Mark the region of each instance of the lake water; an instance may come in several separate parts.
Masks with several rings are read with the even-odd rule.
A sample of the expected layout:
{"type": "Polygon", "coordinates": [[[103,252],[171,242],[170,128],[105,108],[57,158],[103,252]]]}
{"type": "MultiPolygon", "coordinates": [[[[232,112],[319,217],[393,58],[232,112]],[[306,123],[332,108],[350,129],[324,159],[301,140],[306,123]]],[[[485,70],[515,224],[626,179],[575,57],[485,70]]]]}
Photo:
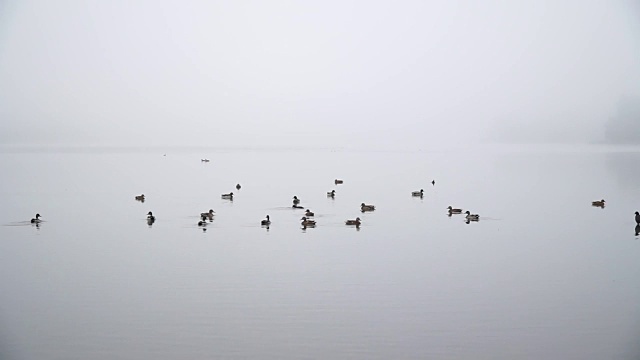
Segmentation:
{"type": "Polygon", "coordinates": [[[392,151],[275,149],[249,150],[197,149],[1,148],[0,159],[0,359],[29,359],[637,359],[640,355],[640,240],[636,233],[634,212],[640,209],[640,149],[596,146],[486,146],[479,149],[392,151]],[[295,194],[303,206],[315,212],[316,228],[301,228],[302,211],[290,208],[295,194]],[[481,214],[479,222],[465,223],[463,215],[446,216],[449,205],[481,214]],[[212,208],[217,214],[204,232],[197,224],[198,214],[212,208]],[[376,212],[360,213],[361,202],[376,204],[376,212]],[[358,216],[363,220],[359,230],[343,223],[358,216]],[[38,212],[44,221],[38,227],[28,222],[38,212]],[[259,223],[268,213],[273,223],[268,230],[259,223]],[[606,208],[591,207],[591,201],[605,198],[606,208]],[[146,212],[153,211],[157,222],[147,226],[146,212]],[[221,193],[236,192],[234,201],[221,199],[221,193]],[[425,189],[424,198],[411,197],[411,191],[425,189]],[[133,199],[140,193],[147,195],[144,204],[133,199]],[[334,178],[344,179],[344,184],[334,185],[334,178]],[[325,194],[335,188],[334,200],[325,194]]]}

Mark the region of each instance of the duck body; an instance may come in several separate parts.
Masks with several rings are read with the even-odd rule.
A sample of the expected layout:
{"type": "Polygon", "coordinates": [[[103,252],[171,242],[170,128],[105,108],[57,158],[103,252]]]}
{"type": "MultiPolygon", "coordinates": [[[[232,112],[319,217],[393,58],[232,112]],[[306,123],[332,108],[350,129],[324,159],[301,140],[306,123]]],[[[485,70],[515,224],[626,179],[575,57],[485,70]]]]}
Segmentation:
{"type": "Polygon", "coordinates": [[[466,219],[471,221],[475,221],[479,220],[479,215],[477,214],[471,214],[470,211],[466,211],[465,213],[466,215],[466,219]]]}
{"type": "Polygon", "coordinates": [[[335,190],[331,190],[333,191],[327,192],[327,196],[330,197],[335,197],[335,190]]]}
{"type": "Polygon", "coordinates": [[[144,202],[145,200],[145,196],[146,195],[142,194],[138,196],[135,196],[135,200],[144,202]]]}
{"type": "Polygon", "coordinates": [[[345,223],[347,225],[354,225],[359,226],[361,223],[361,221],[359,217],[358,217],[354,220],[346,220],[345,223]]]}
{"type": "Polygon", "coordinates": [[[334,184],[343,184],[343,180],[339,179],[335,179],[334,182],[334,184]]]}
{"type": "Polygon", "coordinates": [[[298,196],[294,196],[293,199],[293,204],[296,205],[300,203],[300,200],[296,197],[298,196]]]}
{"type": "Polygon", "coordinates": [[[39,219],[41,216],[40,214],[36,214],[35,217],[30,220],[30,223],[35,224],[41,223],[43,221],[39,219]]]}
{"type": "Polygon", "coordinates": [[[302,221],[301,224],[302,225],[306,227],[312,227],[316,225],[316,222],[313,220],[307,219],[306,217],[302,217],[301,220],[302,221]]]}
{"type": "Polygon", "coordinates": [[[208,212],[202,213],[200,215],[202,219],[202,220],[206,220],[206,219],[210,220],[214,220],[213,219],[215,212],[214,210],[210,209],[208,212]]]}
{"type": "Polygon", "coordinates": [[[267,226],[271,224],[270,218],[269,215],[266,215],[266,219],[262,220],[261,221],[261,225],[265,225],[267,226]]]}
{"type": "Polygon", "coordinates": [[[422,189],[418,191],[414,191],[412,192],[412,196],[417,197],[422,197],[424,194],[424,190],[422,189]]]}
{"type": "Polygon", "coordinates": [[[220,196],[224,199],[231,199],[232,201],[233,197],[233,192],[231,192],[227,194],[223,194],[220,196]]]}
{"type": "Polygon", "coordinates": [[[368,205],[364,203],[362,203],[361,206],[361,210],[362,212],[369,211],[373,211],[375,210],[375,206],[373,205],[368,205]]]}
{"type": "Polygon", "coordinates": [[[236,184],[235,188],[239,191],[241,189],[241,185],[239,184],[240,183],[236,184]]]}
{"type": "Polygon", "coordinates": [[[305,213],[305,216],[308,217],[314,217],[314,213],[312,212],[308,209],[307,209],[305,213]]]}
{"type": "Polygon", "coordinates": [[[454,214],[460,214],[462,213],[462,209],[454,208],[451,207],[453,206],[450,206],[446,209],[448,209],[449,213],[454,214]]]}
{"type": "Polygon", "coordinates": [[[150,210],[147,215],[147,220],[150,222],[154,222],[156,218],[155,217],[150,210]]]}
{"type": "Polygon", "coordinates": [[[592,201],[592,206],[604,207],[605,205],[605,201],[603,198],[602,200],[594,201],[592,201]]]}

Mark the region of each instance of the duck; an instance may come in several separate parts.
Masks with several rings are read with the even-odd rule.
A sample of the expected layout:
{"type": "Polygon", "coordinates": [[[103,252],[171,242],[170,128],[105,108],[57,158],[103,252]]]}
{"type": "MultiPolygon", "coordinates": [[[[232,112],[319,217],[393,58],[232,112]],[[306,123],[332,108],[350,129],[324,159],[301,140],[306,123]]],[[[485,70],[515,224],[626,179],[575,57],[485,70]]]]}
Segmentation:
{"type": "Polygon", "coordinates": [[[266,219],[262,220],[261,221],[261,225],[265,225],[267,226],[271,224],[270,218],[269,215],[266,215],[266,219]]]}
{"type": "Polygon", "coordinates": [[[156,218],[155,217],[150,210],[147,215],[147,220],[150,222],[154,222],[156,218]]]}
{"type": "Polygon", "coordinates": [[[43,221],[39,219],[41,215],[40,214],[36,214],[35,217],[30,220],[30,223],[34,223],[36,224],[41,222],[43,221]]]}
{"type": "Polygon", "coordinates": [[[592,206],[596,206],[603,207],[605,206],[605,201],[603,198],[602,200],[596,201],[592,201],[592,206]]]}
{"type": "Polygon", "coordinates": [[[315,226],[316,224],[317,223],[313,220],[307,219],[306,217],[302,217],[301,220],[302,220],[301,224],[306,227],[309,226],[315,226]]]}
{"type": "Polygon", "coordinates": [[[232,201],[233,197],[233,192],[231,192],[227,194],[223,194],[220,196],[224,199],[231,199],[232,201]]]}
{"type": "Polygon", "coordinates": [[[200,214],[202,219],[204,220],[208,219],[209,220],[213,220],[213,215],[214,217],[215,211],[212,209],[211,209],[207,212],[205,212],[200,214]]]}
{"type": "Polygon", "coordinates": [[[327,192],[327,196],[330,197],[335,197],[335,190],[331,190],[333,191],[327,192]]]}
{"type": "Polygon", "coordinates": [[[203,227],[207,225],[206,218],[206,217],[204,214],[201,218],[201,222],[200,220],[197,225],[203,227]]]}
{"type": "Polygon", "coordinates": [[[422,197],[424,194],[424,190],[422,189],[418,191],[414,191],[412,192],[412,196],[417,197],[422,197]]]}
{"type": "Polygon", "coordinates": [[[308,217],[314,217],[314,213],[312,212],[308,209],[306,209],[305,216],[308,217]]]}
{"type": "Polygon", "coordinates": [[[135,200],[140,201],[144,202],[143,201],[145,200],[145,196],[146,195],[142,194],[138,196],[135,196],[135,200]]]}
{"type": "Polygon", "coordinates": [[[637,210],[635,213],[635,220],[638,225],[640,225],[640,214],[637,210]]]}
{"type": "Polygon", "coordinates": [[[241,189],[241,185],[239,184],[240,183],[236,184],[235,188],[239,191],[241,189]]]}
{"type": "Polygon", "coordinates": [[[335,179],[334,182],[334,184],[343,184],[343,180],[339,179],[335,179]]]}
{"type": "Polygon", "coordinates": [[[202,161],[200,162],[208,162],[211,160],[204,158],[200,160],[202,161]]]}
{"type": "Polygon", "coordinates": [[[375,206],[373,205],[367,205],[364,203],[362,203],[361,206],[361,210],[362,212],[369,211],[373,211],[375,210],[375,206]]]}
{"type": "Polygon", "coordinates": [[[471,214],[470,211],[466,211],[465,213],[466,215],[466,219],[471,221],[475,221],[479,220],[479,215],[477,214],[471,214]]]}
{"type": "Polygon", "coordinates": [[[448,208],[447,208],[450,214],[460,214],[462,213],[462,209],[456,208],[452,208],[452,206],[448,206],[448,208]]]}
{"type": "Polygon", "coordinates": [[[298,196],[294,196],[293,199],[293,204],[299,204],[300,202],[300,200],[296,197],[298,196]]]}
{"type": "Polygon", "coordinates": [[[359,226],[361,223],[361,221],[359,217],[358,216],[355,220],[351,220],[351,219],[345,221],[345,224],[348,225],[354,225],[359,226]]]}
{"type": "Polygon", "coordinates": [[[432,180],[431,184],[432,182],[432,186],[435,186],[435,180],[432,180]]]}
{"type": "Polygon", "coordinates": [[[297,204],[293,204],[292,207],[292,208],[297,209],[303,209],[305,208],[297,204]]]}

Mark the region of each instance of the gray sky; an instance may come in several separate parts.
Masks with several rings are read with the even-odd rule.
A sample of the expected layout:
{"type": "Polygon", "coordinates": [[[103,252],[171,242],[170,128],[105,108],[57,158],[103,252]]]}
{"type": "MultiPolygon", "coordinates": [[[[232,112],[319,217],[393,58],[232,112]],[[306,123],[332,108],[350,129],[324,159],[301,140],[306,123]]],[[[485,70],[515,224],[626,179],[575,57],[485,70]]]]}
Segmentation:
{"type": "Polygon", "coordinates": [[[420,146],[424,144],[490,140],[512,141],[583,141],[600,137],[621,96],[640,96],[640,7],[632,1],[375,1],[90,1],[0,0],[0,144],[196,145],[221,146],[284,145],[336,146],[349,145],[420,146]]]}

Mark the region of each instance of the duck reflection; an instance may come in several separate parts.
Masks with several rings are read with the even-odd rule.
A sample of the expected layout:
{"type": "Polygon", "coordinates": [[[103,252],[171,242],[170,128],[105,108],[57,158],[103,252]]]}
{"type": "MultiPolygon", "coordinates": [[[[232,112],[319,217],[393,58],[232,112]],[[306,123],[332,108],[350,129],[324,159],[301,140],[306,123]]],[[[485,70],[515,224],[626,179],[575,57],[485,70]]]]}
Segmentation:
{"type": "Polygon", "coordinates": [[[640,234],[640,224],[639,224],[635,226],[635,236],[639,236],[640,234]]]}

